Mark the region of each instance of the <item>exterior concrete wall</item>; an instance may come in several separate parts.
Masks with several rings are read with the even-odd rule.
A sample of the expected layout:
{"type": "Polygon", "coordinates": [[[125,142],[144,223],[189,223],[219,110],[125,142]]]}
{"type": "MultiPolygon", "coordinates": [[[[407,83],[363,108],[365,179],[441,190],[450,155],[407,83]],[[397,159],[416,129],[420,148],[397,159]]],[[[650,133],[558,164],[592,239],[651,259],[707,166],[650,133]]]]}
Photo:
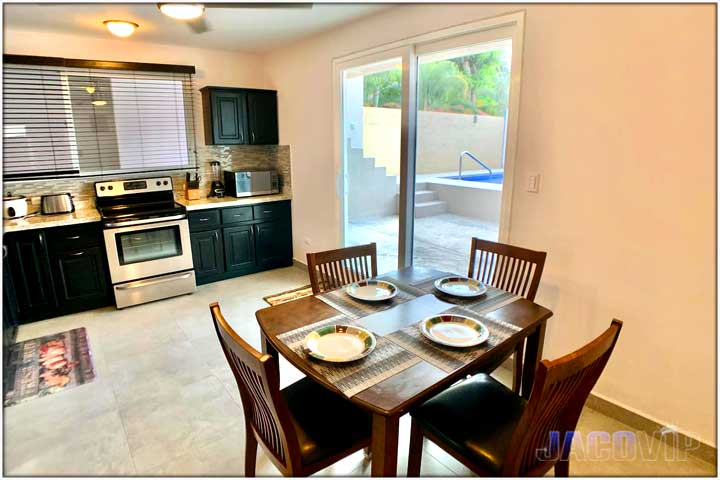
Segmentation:
{"type": "Polygon", "coordinates": [[[499,224],[499,219],[502,191],[472,187],[434,183],[427,181],[427,188],[438,192],[438,196],[439,200],[446,202],[448,213],[474,218],[487,222],[499,224]]]}
{"type": "MultiPolygon", "coordinates": [[[[418,115],[417,168],[419,174],[456,171],[458,167],[458,159],[461,152],[466,150],[471,152],[492,169],[502,168],[502,149],[504,126],[504,117],[480,116],[451,113],[421,111],[418,115]]],[[[386,167],[389,174],[399,175],[400,141],[400,109],[364,107],[363,120],[363,146],[366,156],[376,158],[376,165],[386,167]]],[[[478,166],[466,157],[464,167],[468,169],[474,169],[478,166]]]]}

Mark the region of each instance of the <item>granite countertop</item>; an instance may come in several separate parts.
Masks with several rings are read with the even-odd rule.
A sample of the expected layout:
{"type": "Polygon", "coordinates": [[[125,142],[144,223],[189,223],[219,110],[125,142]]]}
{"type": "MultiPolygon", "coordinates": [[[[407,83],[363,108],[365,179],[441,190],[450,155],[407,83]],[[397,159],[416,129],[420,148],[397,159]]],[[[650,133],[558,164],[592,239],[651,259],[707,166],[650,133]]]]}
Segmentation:
{"type": "Polygon", "coordinates": [[[98,211],[94,208],[78,208],[75,212],[66,214],[46,215],[39,214],[19,219],[4,219],[3,226],[3,233],[53,227],[95,222],[100,221],[100,215],[98,211]]]}
{"type": "MultiPolygon", "coordinates": [[[[19,219],[4,219],[3,226],[3,233],[72,225],[100,221],[101,217],[97,209],[93,207],[83,207],[70,214],[44,215],[39,214],[19,219]]],[[[176,193],[176,201],[190,211],[224,207],[240,206],[287,200],[291,199],[291,194],[287,193],[241,198],[230,197],[216,198],[204,198],[197,200],[186,200],[182,194],[176,193]]]]}
{"type": "Polygon", "coordinates": [[[231,197],[216,198],[214,197],[206,198],[202,198],[198,200],[186,200],[183,195],[176,194],[176,202],[186,207],[187,211],[192,211],[216,208],[238,206],[253,205],[263,203],[288,200],[293,196],[289,193],[276,194],[241,198],[231,197]]]}

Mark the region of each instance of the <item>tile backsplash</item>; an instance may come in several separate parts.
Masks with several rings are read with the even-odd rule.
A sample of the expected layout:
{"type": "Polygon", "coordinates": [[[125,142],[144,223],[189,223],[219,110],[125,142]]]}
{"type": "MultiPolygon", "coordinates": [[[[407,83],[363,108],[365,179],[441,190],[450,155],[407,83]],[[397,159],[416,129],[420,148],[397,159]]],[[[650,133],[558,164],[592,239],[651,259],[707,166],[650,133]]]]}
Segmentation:
{"type": "MultiPolygon", "coordinates": [[[[238,170],[277,169],[283,184],[282,193],[291,193],[290,162],[290,147],[285,145],[260,146],[242,145],[212,146],[198,145],[197,150],[201,194],[205,196],[209,193],[210,184],[213,179],[209,162],[218,160],[221,164],[221,170],[238,170]]],[[[32,198],[33,204],[38,205],[40,195],[69,192],[73,195],[76,208],[93,208],[95,198],[94,183],[98,181],[119,179],[164,176],[172,176],[176,194],[183,194],[185,181],[185,170],[181,171],[159,171],[155,172],[112,176],[41,180],[13,181],[3,182],[3,194],[23,195],[32,198]]],[[[190,170],[194,175],[194,170],[190,170]]]]}

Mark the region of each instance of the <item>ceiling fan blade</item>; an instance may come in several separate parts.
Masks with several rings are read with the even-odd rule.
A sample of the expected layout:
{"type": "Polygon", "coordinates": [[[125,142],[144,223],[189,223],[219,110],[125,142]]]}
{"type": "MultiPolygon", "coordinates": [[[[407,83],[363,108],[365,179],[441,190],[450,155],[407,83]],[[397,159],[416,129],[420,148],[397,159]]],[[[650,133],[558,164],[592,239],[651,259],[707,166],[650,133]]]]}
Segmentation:
{"type": "Polygon", "coordinates": [[[240,9],[244,8],[251,9],[309,9],[313,8],[313,3],[294,3],[268,2],[266,3],[205,3],[205,8],[229,8],[240,9]]]}
{"type": "Polygon", "coordinates": [[[208,23],[203,16],[198,18],[190,21],[186,21],[186,23],[193,32],[197,34],[201,34],[210,31],[211,29],[208,23]]]}

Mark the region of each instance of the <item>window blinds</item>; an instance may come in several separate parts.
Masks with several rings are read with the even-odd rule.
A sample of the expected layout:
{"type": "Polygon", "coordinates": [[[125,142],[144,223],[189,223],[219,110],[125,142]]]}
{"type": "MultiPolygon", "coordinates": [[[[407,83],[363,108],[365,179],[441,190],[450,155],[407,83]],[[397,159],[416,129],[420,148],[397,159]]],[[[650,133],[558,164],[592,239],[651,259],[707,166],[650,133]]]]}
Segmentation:
{"type": "Polygon", "coordinates": [[[191,67],[174,67],[162,72],[162,65],[146,64],[118,64],[122,66],[132,65],[134,69],[119,68],[111,62],[74,61],[50,59],[44,62],[24,63],[7,61],[15,56],[5,56],[3,83],[3,174],[6,179],[73,177],[196,168],[193,87],[191,67]],[[88,63],[112,68],[85,67],[88,63]]]}

